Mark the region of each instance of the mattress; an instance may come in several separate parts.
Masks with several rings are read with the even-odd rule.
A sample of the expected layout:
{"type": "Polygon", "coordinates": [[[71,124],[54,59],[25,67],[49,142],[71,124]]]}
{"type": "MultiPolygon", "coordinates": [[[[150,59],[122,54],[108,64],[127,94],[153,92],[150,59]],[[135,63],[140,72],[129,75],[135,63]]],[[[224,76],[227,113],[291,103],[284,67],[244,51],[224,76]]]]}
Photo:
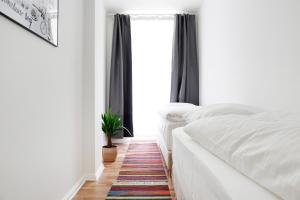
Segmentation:
{"type": "Polygon", "coordinates": [[[163,138],[161,134],[159,134],[157,138],[158,139],[158,143],[164,160],[169,174],[171,174],[172,162],[172,152],[168,150],[163,138]]]}
{"type": "Polygon", "coordinates": [[[172,168],[174,186],[176,194],[178,200],[198,200],[202,199],[209,200],[267,200],[281,200],[276,195],[265,189],[230,166],[203,148],[197,143],[192,140],[184,131],[183,128],[178,128],[173,131],[173,149],[172,153],[173,161],[173,170],[172,168]]]}
{"type": "Polygon", "coordinates": [[[167,119],[160,117],[159,124],[159,136],[165,144],[165,146],[170,152],[172,149],[172,130],[176,128],[185,126],[188,123],[186,122],[178,122],[170,121],[167,119]]]}
{"type": "Polygon", "coordinates": [[[159,124],[158,139],[159,144],[164,160],[169,171],[171,174],[172,164],[172,133],[173,129],[180,127],[182,127],[186,125],[186,122],[174,122],[164,118],[160,118],[159,124]]]}
{"type": "Polygon", "coordinates": [[[231,166],[252,179],[259,184],[286,200],[300,200],[300,137],[300,114],[284,114],[284,116],[278,112],[266,112],[250,116],[236,115],[219,116],[201,119],[187,125],[184,129],[185,133],[189,135],[192,139],[214,155],[223,160],[231,166]]]}

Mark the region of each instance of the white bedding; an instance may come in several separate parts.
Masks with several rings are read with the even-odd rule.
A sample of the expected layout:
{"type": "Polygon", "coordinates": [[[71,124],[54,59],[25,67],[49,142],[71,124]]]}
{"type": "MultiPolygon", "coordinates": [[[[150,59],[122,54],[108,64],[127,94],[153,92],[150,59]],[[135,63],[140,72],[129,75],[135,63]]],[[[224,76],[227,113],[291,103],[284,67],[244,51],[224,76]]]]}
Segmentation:
{"type": "Polygon", "coordinates": [[[183,128],[178,128],[173,131],[173,179],[177,200],[278,200],[280,199],[270,192],[258,185],[250,179],[243,175],[203,148],[189,137],[183,130],[183,128]]]}
{"type": "Polygon", "coordinates": [[[168,167],[170,169],[172,162],[171,153],[172,155],[172,130],[179,127],[183,127],[191,121],[197,120],[199,118],[220,115],[233,114],[239,114],[248,115],[256,113],[261,111],[261,109],[254,107],[246,105],[225,103],[223,104],[214,104],[207,106],[202,107],[187,103],[169,103],[163,107],[159,110],[159,114],[160,118],[159,123],[159,133],[158,137],[160,146],[165,160],[168,167]]]}
{"type": "Polygon", "coordinates": [[[159,121],[159,125],[158,126],[159,130],[158,139],[159,143],[164,159],[166,163],[167,168],[170,170],[172,165],[172,160],[171,156],[172,152],[172,130],[176,128],[185,126],[188,123],[186,122],[177,122],[171,121],[161,117],[159,121]]]}
{"type": "Polygon", "coordinates": [[[170,103],[166,105],[159,109],[159,114],[161,117],[162,118],[168,120],[172,122],[179,122],[186,121],[186,117],[187,113],[194,111],[200,107],[189,103],[170,103]]]}
{"type": "Polygon", "coordinates": [[[192,112],[187,113],[183,118],[188,122],[192,122],[198,119],[215,116],[225,115],[232,114],[247,115],[251,115],[263,112],[263,109],[261,109],[257,107],[247,105],[230,103],[223,103],[219,104],[213,104],[201,107],[192,112]]]}
{"type": "Polygon", "coordinates": [[[172,130],[179,127],[183,127],[188,124],[186,123],[188,122],[175,122],[171,121],[161,118],[159,122],[159,130],[160,134],[159,135],[164,141],[168,150],[172,150],[172,130]]]}
{"type": "Polygon", "coordinates": [[[193,139],[203,147],[225,161],[236,169],[240,171],[264,187],[273,192],[282,198],[288,200],[300,200],[300,119],[298,114],[278,113],[261,113],[256,115],[250,116],[234,115],[220,116],[202,119],[194,122],[188,125],[184,128],[185,132],[193,138],[193,139]]]}
{"type": "Polygon", "coordinates": [[[161,118],[174,122],[188,122],[188,123],[202,118],[215,116],[232,114],[247,115],[251,115],[263,112],[263,110],[259,108],[253,106],[238,104],[229,103],[213,104],[205,106],[196,106],[192,104],[188,103],[170,103],[160,108],[158,112],[161,117],[161,118]]]}

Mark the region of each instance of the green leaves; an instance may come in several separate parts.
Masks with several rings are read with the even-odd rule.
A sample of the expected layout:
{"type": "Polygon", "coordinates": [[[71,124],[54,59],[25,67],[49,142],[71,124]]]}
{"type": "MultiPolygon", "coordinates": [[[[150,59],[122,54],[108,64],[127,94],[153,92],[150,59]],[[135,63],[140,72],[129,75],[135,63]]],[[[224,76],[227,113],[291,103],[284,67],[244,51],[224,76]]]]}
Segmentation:
{"type": "Polygon", "coordinates": [[[102,131],[107,135],[113,136],[117,134],[117,131],[122,130],[122,122],[120,118],[121,117],[119,117],[113,113],[111,108],[109,108],[109,110],[105,113],[101,115],[102,121],[102,131]]]}

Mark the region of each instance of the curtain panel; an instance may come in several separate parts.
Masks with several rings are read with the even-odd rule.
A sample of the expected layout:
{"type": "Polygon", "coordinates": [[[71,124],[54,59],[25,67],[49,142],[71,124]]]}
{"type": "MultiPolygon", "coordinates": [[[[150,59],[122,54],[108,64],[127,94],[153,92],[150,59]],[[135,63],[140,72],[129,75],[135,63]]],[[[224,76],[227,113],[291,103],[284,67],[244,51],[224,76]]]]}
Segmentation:
{"type": "Polygon", "coordinates": [[[114,17],[114,24],[113,33],[112,48],[111,65],[110,78],[109,105],[112,109],[113,112],[120,116],[123,122],[123,126],[127,128],[131,132],[132,136],[125,130],[116,137],[128,137],[133,136],[132,104],[132,57],[131,42],[131,38],[130,15],[124,15],[116,14],[114,17]]]}
{"type": "Polygon", "coordinates": [[[173,42],[172,68],[171,85],[171,91],[170,102],[184,102],[199,105],[199,73],[198,56],[197,47],[196,26],[196,22],[195,15],[191,15],[185,14],[181,15],[176,13],[175,20],[175,28],[173,42]]]}

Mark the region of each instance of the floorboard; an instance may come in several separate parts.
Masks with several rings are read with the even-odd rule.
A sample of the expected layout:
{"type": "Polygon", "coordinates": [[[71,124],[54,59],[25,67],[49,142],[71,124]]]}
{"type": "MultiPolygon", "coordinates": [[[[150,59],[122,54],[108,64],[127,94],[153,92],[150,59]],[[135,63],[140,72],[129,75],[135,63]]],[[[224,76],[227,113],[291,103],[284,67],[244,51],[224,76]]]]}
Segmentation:
{"type": "MultiPolygon", "coordinates": [[[[118,177],[120,168],[121,168],[124,157],[126,152],[128,148],[129,142],[124,143],[116,144],[118,147],[118,156],[116,161],[112,163],[104,163],[104,170],[102,174],[97,181],[87,181],[82,187],[73,199],[74,200],[105,200],[106,196],[108,193],[111,187],[114,180],[118,177]]],[[[174,190],[171,182],[171,180],[169,177],[169,183],[170,191],[174,190]]]]}

